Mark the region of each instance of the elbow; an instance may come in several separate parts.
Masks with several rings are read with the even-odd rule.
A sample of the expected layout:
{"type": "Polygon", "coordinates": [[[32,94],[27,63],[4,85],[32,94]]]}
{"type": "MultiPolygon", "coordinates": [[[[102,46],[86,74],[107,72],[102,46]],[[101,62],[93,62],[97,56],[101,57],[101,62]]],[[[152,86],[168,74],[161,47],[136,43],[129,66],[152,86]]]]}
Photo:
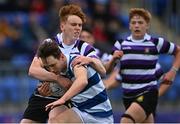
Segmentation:
{"type": "Polygon", "coordinates": [[[28,72],[28,75],[31,76],[33,75],[32,69],[30,68],[28,72]]]}
{"type": "Polygon", "coordinates": [[[106,69],[104,67],[103,72],[103,74],[106,75],[106,69]]]}
{"type": "Polygon", "coordinates": [[[30,67],[28,72],[28,76],[34,77],[35,76],[34,69],[30,67]]]}
{"type": "Polygon", "coordinates": [[[84,84],[86,86],[88,84],[88,80],[86,80],[84,84]]]}
{"type": "Polygon", "coordinates": [[[106,69],[104,69],[106,68],[102,69],[101,74],[100,72],[101,77],[105,77],[106,75],[106,69]]]}
{"type": "Polygon", "coordinates": [[[81,82],[82,86],[83,87],[84,87],[88,85],[88,81],[89,80],[86,79],[82,80],[82,84],[81,82]]]}

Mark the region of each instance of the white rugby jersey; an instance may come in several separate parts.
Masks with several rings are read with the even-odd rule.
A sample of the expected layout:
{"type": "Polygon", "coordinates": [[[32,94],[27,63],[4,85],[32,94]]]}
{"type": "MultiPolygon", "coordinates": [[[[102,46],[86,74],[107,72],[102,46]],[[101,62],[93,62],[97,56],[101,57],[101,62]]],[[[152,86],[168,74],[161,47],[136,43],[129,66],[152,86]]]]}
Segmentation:
{"type": "Polygon", "coordinates": [[[150,87],[153,87],[157,85],[157,77],[156,66],[159,55],[160,54],[170,54],[170,55],[174,54],[177,47],[174,43],[166,41],[166,40],[160,37],[158,38],[151,37],[150,35],[146,34],[145,33],[144,39],[140,40],[134,40],[131,35],[125,40],[117,41],[114,45],[114,50],[122,50],[124,53],[120,61],[121,65],[122,86],[124,90],[124,92],[138,91],[141,89],[146,89],[150,87]]]}
{"type": "MultiPolygon", "coordinates": [[[[102,80],[100,76],[91,66],[88,66],[86,67],[87,69],[88,83],[86,87],[78,94],[71,99],[73,105],[79,109],[79,110],[84,111],[94,116],[105,118],[106,117],[112,116],[112,109],[109,98],[108,98],[106,90],[102,80]]],[[[77,55],[68,56],[66,55],[68,62],[67,74],[66,74],[69,78],[73,79],[74,77],[73,69],[71,63],[76,56],[77,55]]]]}
{"type": "MultiPolygon", "coordinates": [[[[98,58],[96,51],[93,47],[85,42],[78,39],[74,42],[75,43],[71,45],[67,45],[63,43],[62,34],[63,33],[59,34],[59,32],[54,38],[57,43],[59,44],[59,48],[60,48],[63,54],[69,55],[70,53],[73,54],[86,56],[91,57],[98,58]]],[[[53,82],[51,82],[50,87],[53,92],[53,95],[51,96],[46,97],[39,95],[36,88],[34,95],[38,96],[50,99],[56,99],[63,95],[65,92],[62,86],[61,88],[57,83],[53,82]]]]}

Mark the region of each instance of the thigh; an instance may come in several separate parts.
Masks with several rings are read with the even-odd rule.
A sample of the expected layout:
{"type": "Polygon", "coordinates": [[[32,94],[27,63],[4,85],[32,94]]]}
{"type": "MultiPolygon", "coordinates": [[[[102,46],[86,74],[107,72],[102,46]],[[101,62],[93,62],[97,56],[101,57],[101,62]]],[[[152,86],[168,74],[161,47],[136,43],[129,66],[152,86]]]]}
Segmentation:
{"type": "Polygon", "coordinates": [[[126,112],[124,113],[131,115],[134,119],[135,120],[138,122],[144,122],[142,121],[149,119],[147,120],[152,120],[153,122],[154,118],[151,117],[150,114],[154,114],[156,109],[158,98],[158,91],[156,89],[152,89],[154,90],[151,90],[139,96],[132,98],[123,98],[123,101],[126,108],[126,112]]]}
{"type": "Polygon", "coordinates": [[[68,109],[57,116],[53,119],[50,120],[50,123],[82,123],[82,121],[79,115],[71,108],[69,109],[68,109]]]}
{"type": "Polygon", "coordinates": [[[134,102],[133,102],[126,111],[125,113],[131,116],[131,118],[132,116],[136,123],[137,122],[143,122],[146,118],[146,114],[144,110],[138,103],[134,102]]]}
{"type": "Polygon", "coordinates": [[[146,120],[150,115],[151,114],[155,115],[155,113],[158,101],[158,90],[154,89],[152,90],[150,90],[150,91],[146,93],[141,96],[138,97],[135,101],[142,107],[146,114],[146,120]],[[141,101],[141,97],[143,98],[141,101]]]}
{"type": "Polygon", "coordinates": [[[54,118],[68,109],[70,109],[65,105],[60,105],[62,106],[58,106],[52,109],[49,113],[49,119],[50,119],[54,118]]]}
{"type": "Polygon", "coordinates": [[[154,118],[153,114],[148,115],[150,116],[142,123],[154,123],[154,118]]]}

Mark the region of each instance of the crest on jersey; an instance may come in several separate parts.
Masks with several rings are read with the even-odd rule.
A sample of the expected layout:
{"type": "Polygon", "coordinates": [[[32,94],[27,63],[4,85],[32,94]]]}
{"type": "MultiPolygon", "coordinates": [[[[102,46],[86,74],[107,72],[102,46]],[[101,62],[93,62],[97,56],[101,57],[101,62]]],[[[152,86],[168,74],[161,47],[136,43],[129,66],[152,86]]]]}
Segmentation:
{"type": "Polygon", "coordinates": [[[145,48],[145,53],[149,53],[150,51],[150,49],[149,48],[145,48]]]}

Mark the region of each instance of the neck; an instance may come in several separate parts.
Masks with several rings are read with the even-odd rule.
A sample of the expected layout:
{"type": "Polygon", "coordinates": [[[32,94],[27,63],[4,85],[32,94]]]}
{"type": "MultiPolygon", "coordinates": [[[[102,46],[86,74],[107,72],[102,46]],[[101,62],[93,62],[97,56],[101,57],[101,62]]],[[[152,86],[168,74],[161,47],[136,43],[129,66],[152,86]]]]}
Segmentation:
{"type": "Polygon", "coordinates": [[[63,40],[63,43],[67,45],[71,45],[75,43],[75,40],[71,39],[63,34],[62,36],[63,40]]]}
{"type": "Polygon", "coordinates": [[[135,40],[140,40],[144,39],[144,36],[146,35],[140,36],[133,36],[132,34],[132,38],[135,40]]]}

